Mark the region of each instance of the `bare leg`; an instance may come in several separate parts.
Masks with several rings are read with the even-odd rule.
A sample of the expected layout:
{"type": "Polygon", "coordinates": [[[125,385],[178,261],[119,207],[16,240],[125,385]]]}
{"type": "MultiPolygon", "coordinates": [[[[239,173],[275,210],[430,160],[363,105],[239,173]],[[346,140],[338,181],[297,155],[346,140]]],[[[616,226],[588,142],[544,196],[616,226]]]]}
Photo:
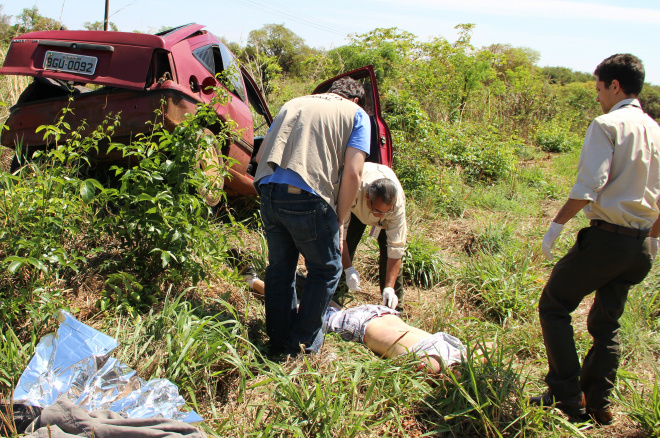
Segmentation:
{"type": "MultiPolygon", "coordinates": [[[[410,348],[423,339],[428,338],[431,334],[423,330],[410,326],[402,320],[396,315],[390,314],[375,318],[368,323],[365,331],[364,342],[373,352],[386,358],[399,356],[410,352],[410,348]]],[[[436,373],[440,373],[442,369],[442,363],[439,356],[432,355],[426,357],[422,360],[436,373]]]]}

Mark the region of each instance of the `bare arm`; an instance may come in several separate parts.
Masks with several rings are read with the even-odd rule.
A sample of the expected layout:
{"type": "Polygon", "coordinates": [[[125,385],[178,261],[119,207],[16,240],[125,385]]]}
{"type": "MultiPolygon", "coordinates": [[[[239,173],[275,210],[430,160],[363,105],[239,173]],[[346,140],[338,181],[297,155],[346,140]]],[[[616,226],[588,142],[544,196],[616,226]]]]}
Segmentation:
{"type": "Polygon", "coordinates": [[[574,217],[580,211],[591,201],[585,200],[573,199],[569,198],[566,202],[561,208],[553,221],[558,224],[564,224],[574,217]]]}
{"type": "Polygon", "coordinates": [[[342,263],[343,269],[346,269],[352,266],[352,261],[351,261],[347,243],[346,244],[345,235],[342,244],[342,263]]]}
{"type": "Polygon", "coordinates": [[[366,156],[364,152],[352,147],[348,147],[345,153],[344,167],[340,187],[337,203],[337,217],[340,233],[340,250],[343,250],[343,241],[345,237],[344,228],[344,222],[356,197],[360,185],[363,166],[366,156]]]}
{"type": "Polygon", "coordinates": [[[400,270],[402,265],[402,259],[394,259],[388,257],[387,262],[387,267],[385,281],[385,287],[389,287],[394,288],[400,270]]]}

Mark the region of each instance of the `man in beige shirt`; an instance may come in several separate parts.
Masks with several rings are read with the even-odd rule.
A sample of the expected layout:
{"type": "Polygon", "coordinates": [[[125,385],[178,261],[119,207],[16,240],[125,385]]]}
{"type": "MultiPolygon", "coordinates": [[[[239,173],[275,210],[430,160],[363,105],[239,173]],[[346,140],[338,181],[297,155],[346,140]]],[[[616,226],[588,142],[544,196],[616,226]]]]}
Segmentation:
{"type": "Polygon", "coordinates": [[[579,231],[575,245],[555,266],[540,298],[539,314],[549,365],[545,380],[550,390],[542,396],[530,398],[530,403],[548,406],[553,405],[572,417],[590,416],[597,423],[610,424],[613,420],[609,397],[613,388],[619,361],[618,321],[624,309],[629,288],[643,280],[649,271],[657,253],[660,224],[658,220],[658,201],[660,197],[660,126],[643,112],[637,98],[644,82],[644,69],[640,60],[631,54],[618,54],[605,59],[595,70],[597,95],[604,114],[593,121],[586,135],[578,166],[578,176],[566,202],[558,212],[543,239],[542,250],[547,259],[552,260],[551,250],[565,223],[583,209],[591,225],[579,231]],[[585,297],[596,291],[587,322],[588,329],[593,338],[593,344],[581,366],[576,351],[570,315],[585,297]]]}
{"type": "Polygon", "coordinates": [[[407,238],[406,203],[404,191],[397,177],[389,167],[379,164],[368,162],[363,167],[361,184],[344,225],[347,231],[342,253],[342,262],[348,287],[354,291],[360,291],[360,277],[352,264],[356,249],[367,226],[371,227],[370,236],[378,240],[380,252],[380,287],[384,305],[401,311],[403,302],[402,259],[407,238]]]}

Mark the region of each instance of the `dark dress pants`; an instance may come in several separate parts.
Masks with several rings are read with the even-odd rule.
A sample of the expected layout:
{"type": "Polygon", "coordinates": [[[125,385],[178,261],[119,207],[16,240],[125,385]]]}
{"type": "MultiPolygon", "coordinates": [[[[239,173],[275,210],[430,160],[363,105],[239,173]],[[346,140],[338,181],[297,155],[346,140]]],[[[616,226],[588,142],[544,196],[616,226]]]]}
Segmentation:
{"type": "Polygon", "coordinates": [[[553,395],[560,400],[584,392],[588,407],[596,409],[609,406],[609,396],[614,386],[619,360],[619,319],[623,312],[630,287],[641,282],[650,270],[652,264],[649,239],[627,236],[590,227],[580,230],[575,244],[555,266],[540,298],[539,311],[541,326],[549,364],[549,371],[545,379],[553,395]],[[581,368],[576,350],[571,315],[585,297],[595,291],[595,297],[587,319],[588,330],[593,338],[593,344],[585,358],[581,368]]]}

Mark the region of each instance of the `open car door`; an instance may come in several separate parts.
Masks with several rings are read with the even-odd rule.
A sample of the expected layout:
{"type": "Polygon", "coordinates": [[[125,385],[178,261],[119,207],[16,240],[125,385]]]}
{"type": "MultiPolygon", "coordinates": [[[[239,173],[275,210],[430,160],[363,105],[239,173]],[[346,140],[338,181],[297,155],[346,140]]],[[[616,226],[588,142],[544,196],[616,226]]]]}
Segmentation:
{"type": "Polygon", "coordinates": [[[370,153],[366,161],[392,166],[392,140],[389,128],[382,115],[377,83],[372,64],[364,67],[345,73],[331,79],[327,80],[321,84],[314,90],[313,94],[325,93],[331,87],[332,83],[339,79],[347,76],[352,78],[363,84],[365,91],[365,107],[364,109],[369,116],[371,121],[371,142],[370,153]]]}

